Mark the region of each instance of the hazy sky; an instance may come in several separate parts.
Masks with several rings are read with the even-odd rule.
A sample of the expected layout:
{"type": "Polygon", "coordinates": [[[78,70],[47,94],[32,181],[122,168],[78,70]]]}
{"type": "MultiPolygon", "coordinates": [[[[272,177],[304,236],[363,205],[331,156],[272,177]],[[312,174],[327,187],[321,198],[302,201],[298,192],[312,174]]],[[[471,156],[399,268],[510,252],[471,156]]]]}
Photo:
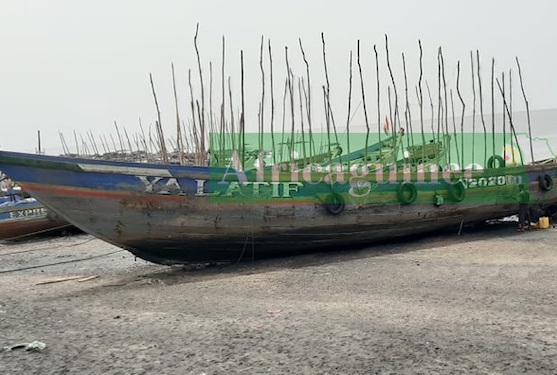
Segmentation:
{"type": "MultiPolygon", "coordinates": [[[[63,133],[69,145],[73,148],[73,132],[83,135],[90,131],[96,136],[115,132],[114,121],[131,133],[139,131],[139,118],[146,128],[157,118],[149,82],[149,72],[153,75],[167,133],[174,132],[175,120],[170,64],[175,63],[181,112],[186,119],[189,115],[188,69],[192,69],[192,82],[196,91],[199,83],[193,39],[197,22],[200,26],[198,39],[206,85],[209,85],[209,60],[213,69],[213,106],[216,111],[220,102],[220,75],[222,36],[226,38],[226,77],[231,76],[236,110],[240,104],[240,50],[244,50],[247,119],[255,126],[261,89],[261,74],[259,68],[259,48],[261,37],[271,41],[273,52],[276,100],[281,103],[285,77],[285,46],[289,47],[289,55],[295,76],[302,77],[305,72],[298,41],[301,37],[312,70],[313,104],[317,110],[323,101],[321,87],[324,81],[320,33],[325,35],[333,104],[340,123],[345,119],[350,50],[356,52],[356,42],[360,39],[370,118],[376,119],[376,110],[372,107],[375,75],[373,45],[377,44],[385,70],[385,33],[389,38],[389,48],[400,91],[403,83],[401,53],[405,53],[411,87],[416,85],[419,52],[418,39],[422,41],[431,86],[436,86],[437,48],[442,45],[449,86],[455,82],[456,62],[460,60],[465,78],[470,78],[470,51],[480,50],[484,75],[491,70],[491,57],[495,58],[497,75],[510,70],[517,72],[515,56],[519,57],[531,109],[557,108],[557,49],[556,2],[548,0],[519,1],[515,0],[410,0],[392,1],[336,0],[226,1],[114,0],[0,0],[0,121],[2,129],[0,147],[6,150],[34,152],[37,145],[37,130],[41,131],[45,152],[55,154],[61,152],[59,132],[63,133]]],[[[361,97],[356,66],[354,66],[353,111],[360,111],[356,121],[361,122],[361,97]]],[[[517,102],[520,94],[517,75],[512,78],[517,102]]],[[[490,77],[485,76],[486,91],[490,77]]],[[[265,68],[268,75],[268,56],[265,68]]]]}

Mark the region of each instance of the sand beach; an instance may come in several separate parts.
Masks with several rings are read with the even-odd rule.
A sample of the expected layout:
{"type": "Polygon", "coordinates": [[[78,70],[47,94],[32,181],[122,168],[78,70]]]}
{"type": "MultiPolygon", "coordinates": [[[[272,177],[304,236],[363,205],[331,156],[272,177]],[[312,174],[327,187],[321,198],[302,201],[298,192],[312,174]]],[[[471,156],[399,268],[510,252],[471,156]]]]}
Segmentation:
{"type": "Polygon", "coordinates": [[[517,233],[513,222],[476,230],[464,229],[459,237],[455,232],[424,237],[401,243],[386,243],[355,250],[342,250],[222,266],[169,267],[152,264],[86,234],[0,243],[0,349],[0,374],[414,374],[554,374],[557,367],[557,247],[557,228],[517,233]],[[16,344],[45,343],[45,349],[28,350],[16,344]]]}

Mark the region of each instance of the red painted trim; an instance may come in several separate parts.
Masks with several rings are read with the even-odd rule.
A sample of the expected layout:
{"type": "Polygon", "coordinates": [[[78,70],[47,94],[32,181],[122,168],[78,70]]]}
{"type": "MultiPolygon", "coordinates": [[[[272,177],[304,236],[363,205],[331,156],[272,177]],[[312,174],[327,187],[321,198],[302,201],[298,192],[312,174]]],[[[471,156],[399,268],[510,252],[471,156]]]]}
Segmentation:
{"type": "Polygon", "coordinates": [[[141,200],[154,201],[165,201],[182,202],[188,197],[184,196],[180,196],[156,194],[152,194],[121,191],[111,191],[86,188],[64,187],[52,185],[26,183],[21,186],[26,191],[28,191],[31,195],[35,192],[45,192],[58,195],[67,196],[105,198],[111,199],[140,198],[141,200]]]}

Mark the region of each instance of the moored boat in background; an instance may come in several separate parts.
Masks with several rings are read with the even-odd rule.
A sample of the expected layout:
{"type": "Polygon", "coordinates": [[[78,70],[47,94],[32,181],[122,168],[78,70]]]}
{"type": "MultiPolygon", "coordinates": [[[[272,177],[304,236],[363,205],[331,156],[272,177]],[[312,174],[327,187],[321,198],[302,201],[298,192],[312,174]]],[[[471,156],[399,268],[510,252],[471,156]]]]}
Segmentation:
{"type": "Polygon", "coordinates": [[[69,228],[71,225],[34,198],[30,197],[14,201],[7,198],[0,198],[0,240],[11,240],[20,239],[24,237],[32,236],[59,231],[69,228]]]}
{"type": "Polygon", "coordinates": [[[0,203],[0,240],[13,240],[67,229],[72,226],[66,221],[61,218],[55,213],[47,208],[35,198],[31,197],[18,187],[13,185],[12,181],[5,177],[2,179],[3,185],[1,190],[0,203]]]}

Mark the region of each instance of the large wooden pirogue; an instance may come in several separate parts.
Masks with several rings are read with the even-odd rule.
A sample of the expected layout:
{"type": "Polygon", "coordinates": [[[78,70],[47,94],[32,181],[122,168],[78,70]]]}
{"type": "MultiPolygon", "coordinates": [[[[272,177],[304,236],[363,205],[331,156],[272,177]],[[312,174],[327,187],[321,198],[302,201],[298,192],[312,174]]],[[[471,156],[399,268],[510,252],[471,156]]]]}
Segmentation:
{"type": "Polygon", "coordinates": [[[296,175],[290,171],[278,172],[272,170],[241,172],[227,168],[116,162],[39,155],[0,151],[0,167],[27,191],[72,224],[96,237],[123,248],[144,259],[163,264],[198,262],[235,261],[245,258],[290,254],[325,247],[372,243],[377,240],[406,236],[514,214],[518,208],[513,196],[519,184],[525,184],[531,193],[533,202],[544,208],[557,205],[557,193],[552,187],[557,175],[557,166],[554,162],[471,171],[463,171],[422,175],[417,172],[387,172],[382,175],[379,170],[354,179],[354,171],[321,171],[299,170],[296,175]]]}

